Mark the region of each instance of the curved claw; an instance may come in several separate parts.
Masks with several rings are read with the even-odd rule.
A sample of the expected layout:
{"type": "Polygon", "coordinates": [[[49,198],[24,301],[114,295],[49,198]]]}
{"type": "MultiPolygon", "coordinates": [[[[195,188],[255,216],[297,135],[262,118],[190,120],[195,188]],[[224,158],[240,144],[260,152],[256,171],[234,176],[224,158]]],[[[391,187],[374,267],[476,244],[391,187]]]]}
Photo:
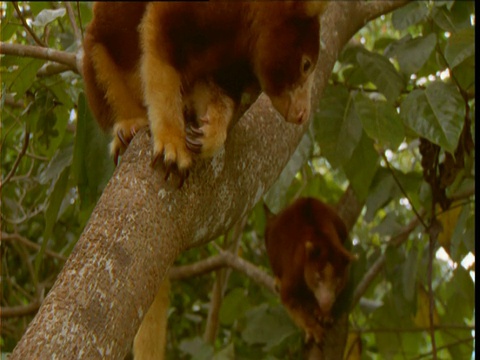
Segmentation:
{"type": "Polygon", "coordinates": [[[194,137],[200,137],[204,135],[204,131],[202,129],[191,126],[190,126],[186,128],[186,133],[194,137]]]}
{"type": "Polygon", "coordinates": [[[202,147],[203,146],[202,142],[198,140],[192,139],[188,136],[186,138],[186,145],[189,150],[195,153],[201,153],[202,147]]]}
{"type": "Polygon", "coordinates": [[[114,162],[115,166],[118,166],[118,160],[120,151],[118,148],[115,152],[114,157],[114,162]]]}
{"type": "Polygon", "coordinates": [[[185,181],[189,176],[189,170],[187,169],[185,170],[179,171],[179,175],[180,181],[178,187],[178,189],[182,188],[183,185],[185,181]]]}
{"type": "Polygon", "coordinates": [[[165,171],[165,175],[164,180],[167,181],[172,173],[176,172],[179,178],[179,183],[178,188],[180,189],[183,185],[185,181],[189,176],[189,169],[179,169],[177,165],[174,161],[168,161],[164,159],[164,153],[158,153],[153,157],[150,165],[153,169],[159,162],[162,163],[165,171]],[[162,160],[158,161],[163,157],[163,162],[162,160]]]}
{"type": "Polygon", "coordinates": [[[170,175],[172,168],[174,164],[170,161],[166,161],[164,162],[165,168],[165,176],[164,180],[167,181],[170,175]]]}
{"type": "Polygon", "coordinates": [[[128,147],[129,142],[125,139],[124,135],[122,130],[118,130],[117,132],[117,136],[122,143],[125,147],[128,147]]]}

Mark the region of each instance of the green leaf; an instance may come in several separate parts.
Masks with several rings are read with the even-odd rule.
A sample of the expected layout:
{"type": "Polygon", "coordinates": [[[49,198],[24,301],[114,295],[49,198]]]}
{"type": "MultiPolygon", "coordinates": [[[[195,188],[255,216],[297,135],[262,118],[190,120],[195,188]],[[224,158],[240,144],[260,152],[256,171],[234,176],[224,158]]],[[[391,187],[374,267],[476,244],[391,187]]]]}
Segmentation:
{"type": "Polygon", "coordinates": [[[396,55],[401,71],[408,75],[419,72],[418,71],[422,68],[429,58],[435,48],[437,41],[436,34],[432,33],[426,36],[422,36],[412,39],[408,36],[401,40],[391,46],[393,55],[396,55]]]}
{"type": "Polygon", "coordinates": [[[368,222],[372,221],[377,211],[385,207],[393,198],[398,192],[398,187],[390,171],[384,168],[380,167],[376,173],[371,185],[369,193],[365,203],[367,210],[364,216],[364,220],[368,222]]]}
{"type": "Polygon", "coordinates": [[[316,139],[319,144],[322,153],[334,168],[338,168],[349,160],[362,135],[362,127],[361,122],[354,108],[352,98],[346,88],[337,86],[330,86],[325,89],[324,95],[320,101],[319,109],[314,120],[316,139]]]}
{"type": "Polygon", "coordinates": [[[202,338],[197,336],[191,339],[184,340],[180,343],[179,348],[183,353],[190,355],[192,360],[208,360],[212,359],[214,354],[214,350],[212,345],[206,343],[202,338]]]}
{"type": "Polygon", "coordinates": [[[417,247],[413,246],[408,253],[406,260],[403,266],[402,278],[403,288],[403,295],[408,302],[413,302],[415,298],[417,282],[418,256],[418,252],[417,247]]]}
{"type": "Polygon", "coordinates": [[[37,72],[44,63],[44,60],[40,60],[29,58],[24,58],[12,57],[17,65],[15,69],[11,72],[2,72],[2,82],[6,83],[8,87],[8,92],[15,93],[15,98],[20,99],[25,93],[33,84],[36,79],[37,72]]]}
{"type": "Polygon", "coordinates": [[[13,17],[13,15],[14,11],[13,6],[10,2],[5,2],[5,9],[4,16],[2,19],[1,25],[0,32],[1,41],[5,42],[10,39],[18,28],[17,24],[10,22],[13,17]]]}
{"type": "Polygon", "coordinates": [[[284,196],[286,193],[297,173],[311,155],[313,143],[312,145],[311,135],[307,131],[302,138],[297,148],[282,171],[278,179],[272,186],[264,196],[264,200],[270,210],[275,214],[286,206],[288,199],[284,196]]]}
{"type": "Polygon", "coordinates": [[[348,162],[344,164],[343,168],[359,200],[362,201],[367,197],[369,188],[378,167],[378,155],[374,148],[372,141],[364,132],[359,143],[348,162]]]}
{"type": "Polygon", "coordinates": [[[403,30],[409,27],[409,26],[417,24],[426,18],[428,14],[428,10],[426,2],[420,1],[415,1],[407,4],[407,5],[400,8],[396,10],[392,13],[392,23],[394,27],[398,30],[403,30]]]}
{"type": "Polygon", "coordinates": [[[213,360],[234,360],[235,358],[235,348],[234,343],[231,343],[217,353],[215,355],[213,358],[213,360]]]}
{"type": "Polygon", "coordinates": [[[455,230],[454,228],[451,240],[451,250],[450,255],[453,261],[460,263],[466,255],[470,252],[475,253],[475,225],[472,219],[472,211],[469,205],[464,205],[456,223],[455,230]]]}
{"type": "Polygon", "coordinates": [[[89,111],[84,94],[79,95],[78,112],[78,117],[72,167],[72,173],[79,190],[82,206],[90,207],[91,204],[96,202],[113,173],[114,168],[114,164],[108,150],[109,137],[100,130],[98,125],[89,111]]]}
{"type": "Polygon", "coordinates": [[[462,322],[463,319],[469,319],[473,317],[473,312],[475,304],[475,285],[468,271],[461,266],[457,266],[449,283],[446,296],[448,298],[445,317],[452,323],[457,323],[462,322]]]}
{"type": "Polygon", "coordinates": [[[45,227],[43,235],[43,241],[35,260],[35,265],[36,273],[38,274],[40,268],[41,262],[44,258],[44,253],[47,247],[48,242],[53,232],[54,225],[57,221],[61,205],[66,193],[70,172],[70,167],[66,167],[58,177],[56,181],[52,184],[50,193],[48,199],[48,204],[45,213],[45,227]]]}
{"type": "Polygon", "coordinates": [[[473,28],[468,28],[453,34],[448,38],[447,43],[445,47],[445,57],[450,67],[450,68],[454,68],[463,62],[467,58],[475,56],[475,34],[473,28]]]}
{"type": "Polygon", "coordinates": [[[405,125],[414,131],[420,136],[423,137],[453,153],[457,145],[458,141],[463,125],[463,119],[465,115],[465,105],[461,96],[455,87],[440,81],[432,82],[425,90],[414,90],[407,96],[401,105],[401,110],[400,115],[405,125]]]}
{"type": "Polygon", "coordinates": [[[63,17],[66,13],[66,9],[64,8],[60,8],[58,9],[45,9],[40,12],[35,18],[35,20],[31,23],[35,26],[43,27],[50,23],[54,21],[58,18],[63,17]]]}
{"type": "Polygon", "coordinates": [[[245,290],[242,288],[235,288],[226,295],[222,302],[219,315],[220,322],[224,325],[230,326],[243,315],[248,308],[249,304],[248,298],[246,298],[245,290]]]}
{"type": "Polygon", "coordinates": [[[45,185],[49,182],[55,179],[58,179],[60,175],[66,167],[71,165],[72,161],[73,151],[73,146],[71,145],[66,148],[61,150],[62,151],[57,151],[49,163],[47,167],[39,176],[38,180],[40,184],[45,185]]]}
{"type": "Polygon", "coordinates": [[[470,16],[474,14],[474,1],[454,1],[450,10],[448,7],[434,7],[432,10],[431,16],[436,24],[441,28],[446,31],[453,33],[459,30],[467,28],[472,26],[470,16]]]}
{"type": "Polygon", "coordinates": [[[377,87],[378,91],[385,95],[386,99],[391,102],[395,102],[404,86],[404,81],[393,65],[386,57],[375,53],[357,53],[357,59],[359,64],[364,72],[372,83],[377,87]]]}
{"type": "Polygon", "coordinates": [[[48,157],[53,156],[63,141],[69,117],[68,109],[57,102],[54,95],[47,89],[42,88],[36,92],[35,101],[35,105],[38,109],[38,118],[35,123],[34,134],[34,140],[37,145],[37,151],[48,157]]]}
{"type": "Polygon", "coordinates": [[[454,68],[452,70],[453,75],[462,89],[472,94],[475,94],[475,55],[467,58],[462,62],[454,68]]]}
{"type": "Polygon", "coordinates": [[[396,110],[391,104],[384,101],[375,101],[371,99],[364,94],[359,93],[354,97],[355,103],[355,107],[358,117],[361,119],[363,127],[366,133],[383,147],[389,148],[393,150],[396,150],[403,140],[405,135],[402,122],[396,110]]]}
{"type": "Polygon", "coordinates": [[[242,338],[250,345],[261,344],[265,344],[264,350],[267,351],[272,348],[281,343],[284,339],[298,331],[282,306],[271,308],[266,304],[263,304],[247,312],[246,317],[246,326],[242,334],[242,338]]]}

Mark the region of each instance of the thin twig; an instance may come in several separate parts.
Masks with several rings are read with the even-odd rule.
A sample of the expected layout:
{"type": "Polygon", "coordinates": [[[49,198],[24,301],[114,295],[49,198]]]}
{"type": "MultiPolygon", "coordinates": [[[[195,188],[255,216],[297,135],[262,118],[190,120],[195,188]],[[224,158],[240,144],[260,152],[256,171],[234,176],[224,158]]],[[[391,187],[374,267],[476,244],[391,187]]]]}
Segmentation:
{"type": "Polygon", "coordinates": [[[394,170],[387,158],[384,152],[381,152],[381,155],[385,162],[388,168],[391,173],[394,180],[397,185],[402,193],[409,202],[410,206],[422,225],[425,229],[429,229],[427,225],[420,216],[407,193],[400,182],[396,175],[394,170]]]}
{"type": "Polygon", "coordinates": [[[70,2],[66,1],[68,2],[64,2],[65,8],[66,8],[69,19],[74,32],[74,35],[76,40],[79,45],[82,43],[82,35],[78,26],[77,25],[76,18],[72,7],[70,2]]]}
{"type": "MultiPolygon", "coordinates": [[[[373,264],[370,268],[365,274],[360,282],[355,289],[354,294],[352,299],[351,308],[354,308],[360,299],[367,290],[370,285],[383,268],[385,264],[386,258],[385,253],[382,253],[373,264]]],[[[424,215],[424,211],[421,211],[421,213],[410,221],[410,223],[397,235],[390,240],[388,245],[392,247],[397,247],[407,240],[411,232],[417,227],[420,222],[419,217],[424,215]]]]}
{"type": "Polygon", "coordinates": [[[19,165],[21,160],[25,154],[27,150],[29,144],[30,132],[26,130],[25,131],[24,140],[22,148],[17,157],[10,171],[4,179],[0,183],[0,190],[2,189],[5,184],[9,182],[11,178],[15,173],[19,165]]]}
{"type": "MultiPolygon", "coordinates": [[[[405,333],[428,332],[431,330],[429,325],[428,327],[417,327],[399,328],[395,328],[383,327],[367,329],[355,328],[350,329],[350,332],[353,332],[361,334],[376,333],[405,333]]],[[[435,325],[435,331],[462,330],[467,331],[471,331],[475,330],[475,326],[471,325],[445,324],[440,325],[435,325]]]]}
{"type": "Polygon", "coordinates": [[[38,310],[40,306],[40,302],[33,302],[27,305],[14,306],[10,307],[1,307],[0,310],[0,316],[2,319],[7,318],[20,317],[35,314],[38,310]]]}
{"type": "Polygon", "coordinates": [[[47,47],[47,45],[39,38],[38,37],[30,26],[29,26],[20,10],[16,1],[13,1],[12,3],[18,16],[21,21],[23,25],[23,26],[29,34],[38,45],[42,47],[47,47]]]}
{"type": "MultiPolygon", "coordinates": [[[[470,338],[460,339],[451,343],[438,347],[436,350],[440,350],[447,349],[451,347],[457,346],[464,343],[473,342],[474,338],[472,337],[468,337],[470,338]]],[[[431,350],[433,351],[422,354],[421,354],[411,359],[414,360],[425,358],[429,358],[429,359],[434,355],[436,355],[435,348],[431,350]]]]}
{"type": "MultiPolygon", "coordinates": [[[[8,240],[13,241],[17,241],[25,246],[33,249],[38,250],[42,247],[41,246],[18,234],[9,234],[2,232],[1,235],[2,241],[6,241],[8,240]]],[[[66,261],[67,259],[66,257],[50,250],[46,250],[45,253],[47,255],[62,261],[66,261]]]]}

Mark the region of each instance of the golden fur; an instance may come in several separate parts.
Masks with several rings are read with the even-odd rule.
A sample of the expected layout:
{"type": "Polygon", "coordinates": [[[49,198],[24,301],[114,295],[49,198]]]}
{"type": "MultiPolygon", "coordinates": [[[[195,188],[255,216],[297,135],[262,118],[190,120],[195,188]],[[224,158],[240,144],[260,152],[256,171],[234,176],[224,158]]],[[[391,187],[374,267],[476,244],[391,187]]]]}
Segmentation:
{"type": "Polygon", "coordinates": [[[325,2],[281,1],[220,1],[210,2],[95,3],[93,19],[87,30],[85,38],[84,77],[87,96],[91,109],[103,129],[112,129],[114,138],[111,144],[111,151],[115,158],[121,155],[139,128],[149,125],[152,134],[154,163],[159,158],[168,168],[176,168],[183,177],[192,164],[194,154],[198,153],[202,156],[211,156],[223,145],[233,114],[238,107],[243,92],[248,88],[260,87],[270,98],[274,106],[288,122],[301,123],[308,119],[310,108],[310,97],[313,75],[319,48],[319,16],[324,10],[325,2]],[[188,113],[191,121],[185,120],[188,113]]]}

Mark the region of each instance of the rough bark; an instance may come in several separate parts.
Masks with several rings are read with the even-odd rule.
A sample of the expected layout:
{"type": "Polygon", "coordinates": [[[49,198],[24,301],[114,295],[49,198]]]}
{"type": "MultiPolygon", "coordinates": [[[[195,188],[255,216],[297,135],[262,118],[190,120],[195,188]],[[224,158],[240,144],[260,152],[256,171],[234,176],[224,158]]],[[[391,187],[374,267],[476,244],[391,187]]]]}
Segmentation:
{"type": "MultiPolygon", "coordinates": [[[[147,131],[141,131],[134,139],[99,201],[80,239],[51,291],[9,359],[86,359],[123,358],[168,269],[180,253],[188,248],[204,244],[224,232],[249,211],[276,179],[298,144],[306,128],[285,123],[273,109],[263,94],[231,131],[224,150],[211,160],[197,161],[188,180],[181,189],[177,189],[175,181],[164,182],[164,171],[150,168],[151,150],[150,136],[147,131]]],[[[324,18],[322,33],[322,51],[320,55],[313,99],[319,99],[338,55],[346,42],[366,22],[401,5],[401,1],[373,2],[360,3],[347,1],[332,3],[324,18]]]]}

